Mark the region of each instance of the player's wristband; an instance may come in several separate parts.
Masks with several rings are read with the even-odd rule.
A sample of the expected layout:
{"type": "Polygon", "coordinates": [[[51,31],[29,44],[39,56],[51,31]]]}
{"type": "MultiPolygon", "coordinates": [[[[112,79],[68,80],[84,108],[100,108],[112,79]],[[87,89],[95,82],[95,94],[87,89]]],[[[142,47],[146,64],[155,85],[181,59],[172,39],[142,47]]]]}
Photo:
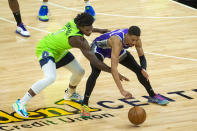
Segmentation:
{"type": "Polygon", "coordinates": [[[146,70],[147,66],[147,64],[145,56],[143,55],[144,56],[139,56],[141,67],[146,70]]]}

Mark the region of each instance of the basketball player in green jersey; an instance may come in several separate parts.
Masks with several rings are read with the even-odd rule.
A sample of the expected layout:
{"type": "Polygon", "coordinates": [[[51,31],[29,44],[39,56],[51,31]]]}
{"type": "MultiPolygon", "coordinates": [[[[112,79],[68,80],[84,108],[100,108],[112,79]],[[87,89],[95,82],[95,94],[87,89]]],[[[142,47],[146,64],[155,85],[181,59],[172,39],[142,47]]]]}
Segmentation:
{"type": "MultiPolygon", "coordinates": [[[[92,26],[94,19],[89,13],[82,13],[77,15],[77,17],[70,21],[60,30],[54,33],[49,34],[42,39],[41,39],[36,48],[36,56],[38,57],[42,70],[44,73],[44,78],[36,82],[32,86],[22,99],[18,99],[13,105],[13,109],[20,115],[23,117],[28,117],[28,114],[26,110],[25,106],[32,97],[36,95],[46,87],[53,83],[56,79],[56,68],[64,67],[71,71],[72,75],[70,80],[69,87],[65,92],[64,100],[68,100],[72,99],[77,100],[81,100],[81,96],[75,92],[76,88],[84,74],[84,70],[69,51],[72,47],[75,48],[79,48],[85,57],[94,65],[98,68],[102,70],[107,72],[111,72],[111,68],[99,60],[97,58],[92,51],[86,39],[83,37],[84,35],[89,36],[93,32],[105,33],[109,31],[106,29],[97,29],[92,26]]],[[[123,76],[119,74],[120,80],[129,80],[123,76]]]]}

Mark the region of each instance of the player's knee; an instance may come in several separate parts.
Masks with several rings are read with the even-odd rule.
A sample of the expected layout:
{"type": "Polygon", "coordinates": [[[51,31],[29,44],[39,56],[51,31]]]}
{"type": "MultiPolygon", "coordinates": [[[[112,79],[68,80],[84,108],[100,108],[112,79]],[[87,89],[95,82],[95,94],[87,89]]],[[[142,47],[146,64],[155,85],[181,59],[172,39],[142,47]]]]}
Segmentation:
{"type": "Polygon", "coordinates": [[[91,74],[91,77],[97,78],[99,75],[101,71],[99,70],[93,70],[91,74]]]}
{"type": "Polygon", "coordinates": [[[80,70],[80,75],[83,76],[84,76],[85,72],[85,70],[83,69],[80,70]]]}
{"type": "Polygon", "coordinates": [[[140,67],[139,69],[135,69],[132,71],[138,75],[142,74],[141,71],[140,67]]]}
{"type": "Polygon", "coordinates": [[[82,68],[81,68],[75,72],[75,75],[77,75],[81,77],[83,77],[85,73],[85,70],[82,68]]]}
{"type": "Polygon", "coordinates": [[[55,75],[52,75],[48,76],[44,79],[46,79],[48,83],[52,83],[55,82],[56,78],[56,76],[55,75]]]}

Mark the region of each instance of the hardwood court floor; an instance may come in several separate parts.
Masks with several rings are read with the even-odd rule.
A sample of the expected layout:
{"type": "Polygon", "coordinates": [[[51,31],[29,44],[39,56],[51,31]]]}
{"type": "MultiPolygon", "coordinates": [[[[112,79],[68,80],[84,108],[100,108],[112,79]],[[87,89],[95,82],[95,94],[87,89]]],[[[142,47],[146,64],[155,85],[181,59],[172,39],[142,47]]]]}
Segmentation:
{"type": "MultiPolygon", "coordinates": [[[[31,38],[24,38],[14,33],[16,27],[13,16],[7,2],[2,0],[0,3],[0,85],[1,92],[0,97],[0,130],[16,130],[30,131],[37,130],[42,131],[46,130],[51,131],[55,130],[60,131],[64,130],[71,131],[85,130],[92,131],[110,130],[115,131],[127,131],[131,130],[142,131],[163,131],[167,130],[176,131],[197,131],[197,125],[197,36],[197,10],[185,7],[168,0],[123,0],[119,1],[109,0],[95,0],[91,2],[96,11],[97,17],[94,27],[107,28],[113,30],[119,28],[127,28],[132,25],[137,25],[141,27],[142,33],[141,37],[148,64],[148,72],[150,76],[151,83],[155,91],[158,92],[174,101],[167,106],[160,106],[152,104],[147,104],[147,99],[141,96],[147,96],[145,89],[137,80],[135,75],[122,66],[118,67],[121,73],[130,78],[130,82],[123,82],[124,88],[131,92],[136,99],[126,100],[122,98],[110,74],[102,72],[98,80],[95,88],[90,100],[90,106],[97,109],[92,110],[93,119],[87,120],[82,120],[77,113],[80,107],[79,104],[67,101],[63,106],[64,101],[61,101],[64,95],[64,91],[68,85],[70,76],[70,72],[64,69],[57,70],[57,81],[49,87],[44,90],[37,96],[31,100],[27,107],[31,116],[30,120],[25,120],[21,118],[14,113],[11,105],[19,98],[23,97],[32,84],[43,77],[39,64],[36,59],[35,54],[35,47],[39,40],[49,32],[55,31],[63,26],[68,21],[76,16],[76,14],[83,10],[84,6],[83,0],[49,0],[50,18],[50,22],[40,22],[37,18],[37,13],[41,4],[40,0],[29,0],[19,1],[22,16],[24,24],[28,25],[28,29],[31,34],[31,38]],[[147,111],[147,119],[140,127],[136,127],[129,123],[127,116],[127,112],[135,104],[143,104],[142,107],[147,111]]],[[[78,49],[72,49],[71,51],[87,72],[78,87],[78,92],[83,95],[87,78],[91,72],[89,62],[82,55],[78,49]]],[[[87,38],[90,42],[100,34],[94,34],[87,38]]],[[[138,57],[134,49],[129,49],[136,59],[138,62],[138,57]]],[[[109,66],[110,60],[104,60],[109,66]]]]}

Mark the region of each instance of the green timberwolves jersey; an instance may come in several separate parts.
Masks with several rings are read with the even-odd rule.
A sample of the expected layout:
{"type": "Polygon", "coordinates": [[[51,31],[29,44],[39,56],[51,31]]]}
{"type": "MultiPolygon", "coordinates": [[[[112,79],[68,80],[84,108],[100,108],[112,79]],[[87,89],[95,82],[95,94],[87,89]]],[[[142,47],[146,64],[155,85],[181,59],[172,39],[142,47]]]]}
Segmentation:
{"type": "Polygon", "coordinates": [[[40,61],[42,58],[43,51],[44,52],[48,52],[49,56],[52,56],[55,60],[55,62],[57,62],[67,54],[69,49],[73,48],[72,47],[69,43],[69,37],[74,36],[83,36],[83,35],[77,27],[73,20],[71,20],[61,29],[54,33],[51,33],[44,37],[44,38],[40,40],[36,47],[36,55],[40,61]]]}

